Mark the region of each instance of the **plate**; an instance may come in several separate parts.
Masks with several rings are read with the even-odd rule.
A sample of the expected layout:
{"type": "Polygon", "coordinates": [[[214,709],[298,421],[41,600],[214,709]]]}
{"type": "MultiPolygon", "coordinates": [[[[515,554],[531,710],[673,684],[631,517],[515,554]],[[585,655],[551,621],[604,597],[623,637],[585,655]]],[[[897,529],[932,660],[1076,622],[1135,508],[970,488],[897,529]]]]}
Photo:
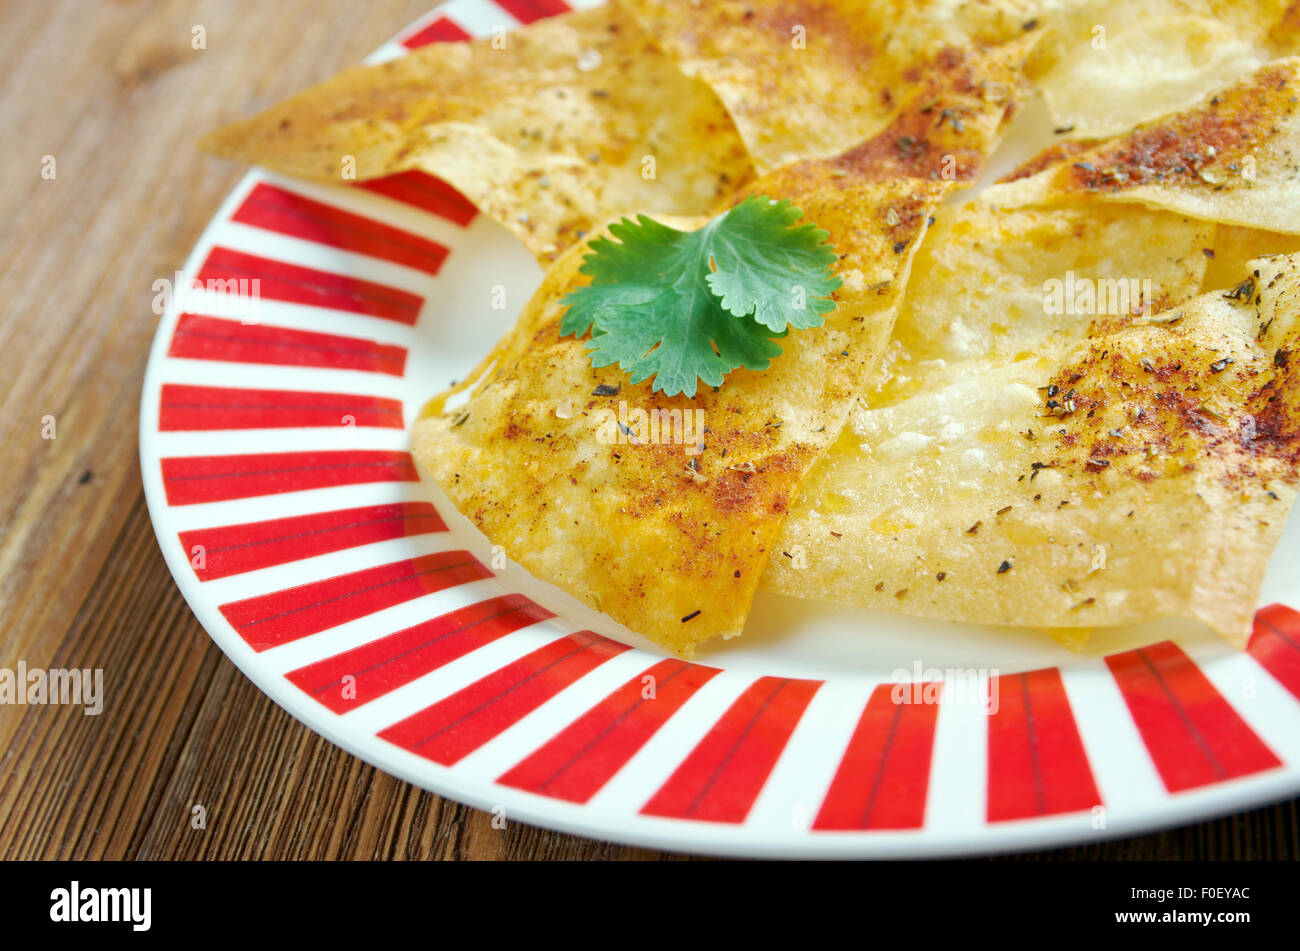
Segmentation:
{"type": "MultiPolygon", "coordinates": [[[[743,638],[702,650],[698,663],[683,662],[514,567],[416,473],[406,431],[424,400],[472,367],[513,320],[542,274],[519,242],[439,181],[417,172],[352,187],[317,186],[254,170],[228,196],[167,291],[142,394],[139,450],[148,505],[162,551],[181,591],[212,639],[259,688],[311,729],[384,771],[497,816],[605,840],[673,850],[768,857],[932,856],[1030,848],[1150,831],[1298,794],[1300,773],[1300,520],[1292,518],[1266,577],[1250,650],[1234,651],[1200,628],[1174,622],[1115,632],[1078,655],[1041,632],[940,623],[760,594],[743,638]]],[[[371,57],[378,62],[430,41],[465,39],[562,11],[562,0],[450,0],[371,57]]],[[[1005,163],[1028,147],[1004,148],[1005,163]]]]}

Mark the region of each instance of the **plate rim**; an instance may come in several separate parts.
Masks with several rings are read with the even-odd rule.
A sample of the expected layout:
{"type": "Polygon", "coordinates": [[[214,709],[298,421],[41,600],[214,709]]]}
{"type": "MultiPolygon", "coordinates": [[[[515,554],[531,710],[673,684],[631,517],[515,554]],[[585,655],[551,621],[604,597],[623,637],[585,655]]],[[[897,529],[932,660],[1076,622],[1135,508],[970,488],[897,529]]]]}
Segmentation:
{"type": "MultiPolygon", "coordinates": [[[[363,738],[347,725],[346,717],[325,709],[273,670],[255,663],[257,656],[222,615],[174,541],[177,528],[162,485],[157,408],[167,350],[181,310],[173,298],[157,324],[141,389],[138,451],[146,503],[155,537],[174,581],[206,633],[254,686],[308,729],[375,768],[440,796],[488,812],[503,806],[507,822],[518,821],[602,841],[676,852],[759,858],[927,858],[1043,849],[1127,837],[1218,817],[1300,794],[1300,763],[1282,758],[1282,767],[1169,795],[1167,815],[1153,817],[1148,810],[1137,813],[1146,819],[1127,822],[1119,815],[1102,830],[1091,828],[1086,812],[986,823],[963,837],[936,833],[927,825],[910,830],[834,830],[792,829],[791,836],[773,837],[767,828],[694,819],[661,818],[630,811],[620,815],[621,827],[601,822],[604,811],[508,786],[426,760],[375,735],[363,738]]],[[[240,177],[214,210],[192,245],[180,273],[189,279],[197,274],[214,230],[226,219],[255,183],[273,180],[256,167],[240,177]]],[[[409,36],[455,2],[435,4],[427,14],[396,35],[409,36]]]]}

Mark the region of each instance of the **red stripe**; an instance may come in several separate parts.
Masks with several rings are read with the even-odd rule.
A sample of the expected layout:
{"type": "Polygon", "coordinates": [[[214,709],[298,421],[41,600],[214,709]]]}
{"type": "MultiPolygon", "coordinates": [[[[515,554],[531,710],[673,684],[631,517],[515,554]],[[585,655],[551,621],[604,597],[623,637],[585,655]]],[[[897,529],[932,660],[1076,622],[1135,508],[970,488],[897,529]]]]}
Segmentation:
{"type": "Polygon", "coordinates": [[[910,829],[923,826],[938,703],[896,702],[893,684],[880,684],[872,691],[812,828],[820,830],[910,829]]]}
{"type": "Polygon", "coordinates": [[[470,225],[477,213],[477,207],[447,183],[420,170],[409,170],[389,176],[358,183],[359,187],[415,207],[451,221],[461,226],[470,225]]]}
{"type": "Polygon", "coordinates": [[[343,713],[383,695],[507,634],[552,617],[551,613],[518,593],[483,601],[387,636],[289,673],[288,679],[334,712],[343,713]]]}
{"type": "Polygon", "coordinates": [[[386,260],[434,275],[438,273],[449,252],[448,248],[438,243],[377,221],[266,183],[259,183],[248,195],[232,217],[234,221],[308,241],[386,260]]]}
{"type": "Polygon", "coordinates": [[[641,811],[645,814],[735,823],[743,822],[803,713],[822,681],[798,680],[768,676],[758,679],[742,694],[641,811]]]}
{"type": "Polygon", "coordinates": [[[179,540],[199,579],[207,581],[385,540],[446,531],[446,527],[431,504],[423,502],[406,502],[347,509],[180,533],[179,540]]]}
{"type": "Polygon", "coordinates": [[[341,485],[381,482],[420,481],[410,454],[396,451],[359,450],[355,451],[323,451],[163,458],[160,462],[168,504],[183,505],[228,500],[341,485]]]}
{"type": "Polygon", "coordinates": [[[528,24],[540,19],[561,14],[570,11],[570,6],[563,0],[496,0],[497,5],[508,12],[521,23],[528,24]]]}
{"type": "Polygon", "coordinates": [[[340,310],[392,320],[414,326],[423,302],[420,296],[384,284],[262,257],[219,246],[213,248],[195,280],[206,287],[210,281],[244,281],[240,293],[245,289],[254,297],[340,310]]]}
{"type": "Polygon", "coordinates": [[[305,331],[260,324],[244,324],[238,321],[184,313],[180,316],[168,353],[172,357],[244,363],[318,367],[356,370],[400,376],[404,374],[407,351],[404,347],[380,344],[366,339],[305,331]]]}
{"type": "Polygon", "coordinates": [[[1176,792],[1247,775],[1280,766],[1280,761],[1217,691],[1190,658],[1170,641],[1105,658],[1168,791],[1176,792]]]}
{"type": "Polygon", "coordinates": [[[427,26],[401,41],[408,49],[415,49],[436,42],[468,41],[472,38],[470,34],[446,17],[439,17],[427,26]]]}
{"type": "Polygon", "coordinates": [[[165,431],[227,430],[236,429],[358,426],[402,429],[404,424],[401,401],[371,396],[313,392],[245,389],[167,384],[162,387],[158,429],[165,431]]]}
{"type": "Polygon", "coordinates": [[[1046,669],[990,680],[991,696],[997,698],[997,710],[989,717],[987,817],[990,822],[1014,820],[1088,810],[1102,803],[1058,669],[1046,669]]]}
{"type": "Polygon", "coordinates": [[[585,630],[551,642],[418,713],[378,733],[379,737],[442,765],[452,765],[511,726],[602,663],[630,648],[585,630]]]}
{"type": "Polygon", "coordinates": [[[1300,699],[1300,614],[1290,607],[1275,603],[1258,611],[1255,618],[1254,631],[1248,649],[1251,655],[1294,696],[1300,699]]]}
{"type": "Polygon", "coordinates": [[[661,662],[636,675],[551,740],[500,777],[499,783],[576,803],[586,803],[619,770],[698,689],[719,673],[720,669],[669,659],[661,662]],[[647,696],[648,687],[653,685],[653,695],[647,696]]]}
{"type": "Polygon", "coordinates": [[[491,572],[465,551],[448,551],[404,560],[221,605],[220,611],[253,649],[259,651],[302,638],[430,593],[491,576],[491,572]]]}

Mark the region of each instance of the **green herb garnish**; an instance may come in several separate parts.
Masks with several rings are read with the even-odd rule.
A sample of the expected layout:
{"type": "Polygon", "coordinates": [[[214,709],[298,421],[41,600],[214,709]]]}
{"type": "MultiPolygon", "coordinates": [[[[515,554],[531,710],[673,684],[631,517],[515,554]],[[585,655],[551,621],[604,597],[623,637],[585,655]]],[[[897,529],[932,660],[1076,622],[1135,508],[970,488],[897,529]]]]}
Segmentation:
{"type": "Polygon", "coordinates": [[[694,396],[698,380],[709,386],[720,386],[724,375],[740,367],[764,371],[782,350],[773,338],[783,338],[790,330],[818,327],[835,304],[829,297],[842,283],[834,274],[835,250],[825,243],[828,233],[812,224],[793,226],[803,213],[788,201],[759,196],[747,199],[694,232],[681,232],[640,214],[635,221],[625,218],[609,228],[616,241],[601,237],[593,240],[580,271],[592,278],[590,285],[571,292],[561,302],[569,307],[561,322],[561,335],[592,336],[585,344],[595,368],[618,363],[635,384],[654,377],[653,392],[694,396]]]}

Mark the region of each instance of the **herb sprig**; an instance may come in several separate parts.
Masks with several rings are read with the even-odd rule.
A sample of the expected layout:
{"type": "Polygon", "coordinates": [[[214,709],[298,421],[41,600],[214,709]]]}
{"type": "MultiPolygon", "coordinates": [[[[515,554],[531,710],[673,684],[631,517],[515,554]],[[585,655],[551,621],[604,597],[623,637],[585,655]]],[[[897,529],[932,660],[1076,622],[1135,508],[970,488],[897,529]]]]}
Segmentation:
{"type": "Polygon", "coordinates": [[[803,213],[788,200],[757,196],[748,198],[694,232],[682,232],[639,214],[635,221],[625,218],[609,228],[614,239],[594,238],[580,271],[593,279],[589,285],[569,293],[561,302],[569,307],[561,322],[561,335],[592,336],[585,344],[595,368],[617,363],[637,384],[653,377],[652,392],[695,396],[698,382],[718,387],[726,374],[740,367],[761,372],[783,351],[776,341],[793,329],[817,328],[836,304],[828,298],[841,284],[833,269],[837,254],[827,242],[828,233],[812,224],[795,225],[803,213]]]}

